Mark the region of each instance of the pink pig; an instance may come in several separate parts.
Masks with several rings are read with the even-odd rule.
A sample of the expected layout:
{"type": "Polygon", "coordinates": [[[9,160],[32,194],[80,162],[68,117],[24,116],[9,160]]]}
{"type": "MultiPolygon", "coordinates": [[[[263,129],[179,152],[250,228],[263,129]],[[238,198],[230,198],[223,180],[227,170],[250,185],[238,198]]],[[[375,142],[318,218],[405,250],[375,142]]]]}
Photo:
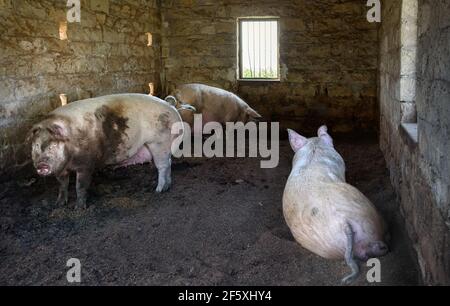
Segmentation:
{"type": "Polygon", "coordinates": [[[285,219],[294,237],[302,246],[316,254],[329,259],[336,259],[345,258],[346,262],[353,272],[341,281],[345,284],[350,284],[356,279],[359,273],[359,266],[355,259],[366,261],[370,258],[384,256],[388,251],[388,247],[383,240],[386,233],[384,222],[371,202],[356,188],[346,183],[345,176],[345,162],[334,148],[332,139],[328,133],[325,125],[318,130],[318,137],[308,139],[288,129],[290,143],[295,153],[292,170],[285,188],[283,198],[283,210],[285,219]]]}
{"type": "Polygon", "coordinates": [[[176,88],[171,96],[167,96],[165,100],[178,109],[183,120],[192,127],[194,126],[194,113],[202,115],[203,124],[210,122],[218,122],[222,124],[229,122],[241,122],[246,123],[250,121],[256,121],[261,119],[261,115],[247,104],[247,103],[235,94],[220,88],[210,86],[202,84],[196,84],[194,83],[181,85],[176,88]]]}

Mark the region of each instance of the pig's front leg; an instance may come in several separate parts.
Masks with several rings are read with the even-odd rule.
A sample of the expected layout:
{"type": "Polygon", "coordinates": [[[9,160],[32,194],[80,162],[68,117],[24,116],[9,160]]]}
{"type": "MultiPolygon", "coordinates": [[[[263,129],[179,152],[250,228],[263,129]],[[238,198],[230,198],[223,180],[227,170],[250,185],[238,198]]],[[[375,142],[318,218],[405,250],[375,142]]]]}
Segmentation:
{"type": "Polygon", "coordinates": [[[57,207],[58,206],[62,206],[67,205],[68,201],[68,197],[69,177],[69,173],[65,173],[58,176],[57,175],[57,179],[60,184],[58,198],[56,202],[57,207]]]}
{"type": "Polygon", "coordinates": [[[92,171],[90,170],[80,170],[78,171],[77,172],[77,177],[76,186],[77,198],[76,209],[86,209],[87,192],[92,180],[92,171]]]}

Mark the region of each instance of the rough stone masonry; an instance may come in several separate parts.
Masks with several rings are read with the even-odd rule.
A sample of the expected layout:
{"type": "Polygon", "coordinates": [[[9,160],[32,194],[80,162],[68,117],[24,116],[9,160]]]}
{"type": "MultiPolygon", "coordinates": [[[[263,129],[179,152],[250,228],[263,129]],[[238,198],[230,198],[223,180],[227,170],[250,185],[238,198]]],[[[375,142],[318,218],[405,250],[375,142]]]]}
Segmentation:
{"type": "Polygon", "coordinates": [[[392,183],[399,196],[408,231],[418,255],[418,258],[425,284],[450,284],[450,171],[449,167],[450,163],[450,103],[450,59],[449,54],[450,30],[450,3],[446,1],[407,0],[401,1],[383,1],[382,25],[380,31],[380,98],[381,128],[380,143],[390,170],[392,183]],[[418,129],[418,139],[412,139],[402,127],[402,123],[415,123],[418,129]],[[413,24],[417,24],[417,31],[411,31],[413,24]],[[415,65],[409,65],[416,56],[415,65]],[[410,81],[415,78],[417,85],[410,81]]]}
{"type": "Polygon", "coordinates": [[[345,1],[326,0],[296,1],[262,0],[257,1],[213,0],[196,1],[192,0],[162,1],[162,70],[166,94],[177,84],[188,82],[208,83],[236,92],[269,120],[280,121],[282,128],[288,127],[305,132],[311,132],[326,121],[333,128],[333,132],[345,133],[359,131],[376,131],[378,126],[377,90],[378,36],[378,23],[368,23],[366,18],[367,10],[366,1],[357,0],[345,1]],[[281,82],[253,82],[237,80],[237,18],[248,16],[280,16],[280,52],[281,82]]]}

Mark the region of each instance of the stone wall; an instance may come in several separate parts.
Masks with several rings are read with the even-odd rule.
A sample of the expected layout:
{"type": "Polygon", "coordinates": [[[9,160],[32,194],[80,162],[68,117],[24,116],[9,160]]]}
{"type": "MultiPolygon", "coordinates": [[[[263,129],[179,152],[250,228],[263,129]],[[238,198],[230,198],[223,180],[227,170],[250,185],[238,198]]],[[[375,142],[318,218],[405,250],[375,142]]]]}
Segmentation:
{"type": "Polygon", "coordinates": [[[380,31],[380,93],[381,132],[380,140],[391,174],[392,182],[399,196],[408,231],[415,247],[425,283],[430,284],[450,284],[450,168],[450,138],[450,68],[449,46],[450,38],[450,2],[444,1],[418,0],[418,28],[415,45],[417,57],[415,61],[416,87],[412,89],[411,82],[406,81],[415,73],[404,69],[408,64],[412,45],[408,43],[408,22],[414,21],[414,16],[410,16],[410,9],[416,0],[387,0],[383,2],[382,24],[380,31]],[[418,131],[418,142],[407,135],[400,124],[416,120],[418,131]],[[411,107],[417,108],[416,119],[409,117],[411,107]]]}
{"type": "Polygon", "coordinates": [[[378,129],[377,86],[377,57],[378,51],[377,24],[368,22],[366,18],[367,9],[366,1],[356,0],[345,1],[315,0],[296,1],[276,0],[243,1],[231,0],[167,0],[162,3],[163,46],[162,50],[163,64],[162,78],[166,85],[164,92],[168,93],[177,84],[189,82],[199,82],[217,86],[236,92],[265,116],[267,120],[281,121],[282,127],[291,127],[303,132],[315,130],[321,123],[327,123],[334,132],[350,132],[373,131],[378,129]],[[281,35],[280,40],[281,71],[282,77],[281,82],[259,82],[237,81],[237,29],[236,18],[249,16],[280,16],[281,35]]]}
{"type": "Polygon", "coordinates": [[[159,85],[160,57],[160,19],[159,2],[154,0],[143,1],[139,0],[81,0],[81,23],[67,23],[67,40],[60,40],[60,24],[66,22],[67,1],[57,0],[38,1],[30,0],[0,0],[0,165],[1,173],[14,171],[25,159],[23,147],[24,136],[30,126],[43,115],[60,105],[59,95],[64,92],[70,101],[107,94],[123,92],[149,92],[149,82],[154,82],[157,89],[159,85]],[[153,33],[153,47],[147,47],[147,32],[153,33]]]}

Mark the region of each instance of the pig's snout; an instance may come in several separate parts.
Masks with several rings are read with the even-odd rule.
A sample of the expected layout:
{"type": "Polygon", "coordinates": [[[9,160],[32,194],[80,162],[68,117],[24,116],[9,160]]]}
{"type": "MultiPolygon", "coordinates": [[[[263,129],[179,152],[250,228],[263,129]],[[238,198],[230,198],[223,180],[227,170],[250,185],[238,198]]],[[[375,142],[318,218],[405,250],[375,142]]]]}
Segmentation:
{"type": "Polygon", "coordinates": [[[50,174],[50,167],[48,163],[40,161],[36,166],[37,173],[42,176],[46,176],[50,174]]]}
{"type": "Polygon", "coordinates": [[[369,243],[367,252],[369,257],[380,257],[385,255],[389,252],[389,248],[386,243],[385,243],[381,241],[375,241],[377,242],[373,242],[369,243]]]}
{"type": "Polygon", "coordinates": [[[385,255],[389,252],[389,248],[387,244],[385,242],[381,241],[373,241],[373,242],[358,244],[355,247],[355,257],[362,261],[366,261],[371,258],[376,258],[381,257],[385,255]]]}

